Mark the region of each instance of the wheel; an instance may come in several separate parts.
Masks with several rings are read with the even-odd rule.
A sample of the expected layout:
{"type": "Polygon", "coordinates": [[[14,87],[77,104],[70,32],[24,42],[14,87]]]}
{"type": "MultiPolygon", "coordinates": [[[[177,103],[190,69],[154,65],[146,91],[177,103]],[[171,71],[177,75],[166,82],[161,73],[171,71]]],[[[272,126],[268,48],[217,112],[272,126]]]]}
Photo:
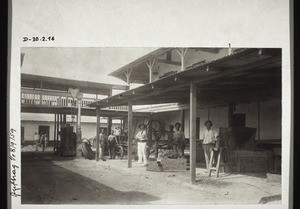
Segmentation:
{"type": "Polygon", "coordinates": [[[116,152],[119,158],[122,160],[124,156],[124,150],[122,146],[118,145],[116,149],[116,152]]]}
{"type": "Polygon", "coordinates": [[[148,147],[146,152],[147,156],[147,158],[149,158],[151,154],[155,153],[155,148],[152,147],[148,147]]]}
{"type": "Polygon", "coordinates": [[[86,159],[94,159],[94,157],[93,152],[91,148],[88,144],[89,143],[85,143],[85,142],[81,144],[81,148],[84,155],[86,159]]]}

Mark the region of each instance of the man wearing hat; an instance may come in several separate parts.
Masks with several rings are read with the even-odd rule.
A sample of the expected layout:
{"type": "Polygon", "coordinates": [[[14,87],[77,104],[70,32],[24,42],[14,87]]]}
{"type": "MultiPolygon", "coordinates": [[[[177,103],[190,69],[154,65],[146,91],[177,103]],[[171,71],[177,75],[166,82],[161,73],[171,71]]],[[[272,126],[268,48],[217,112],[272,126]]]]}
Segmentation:
{"type": "Polygon", "coordinates": [[[147,164],[146,148],[147,149],[146,143],[148,139],[146,128],[146,126],[145,124],[141,124],[138,126],[141,130],[137,133],[136,137],[135,137],[138,143],[137,151],[138,153],[138,162],[136,163],[143,164],[145,167],[147,164]]]}
{"type": "Polygon", "coordinates": [[[175,129],[176,129],[173,134],[173,139],[174,141],[173,148],[175,152],[179,153],[182,158],[184,157],[185,140],[185,137],[183,131],[180,130],[181,124],[177,122],[175,125],[175,129]]]}
{"type": "Polygon", "coordinates": [[[205,161],[206,159],[206,166],[208,172],[209,167],[209,163],[211,155],[211,151],[214,147],[214,145],[217,140],[217,134],[213,131],[211,127],[213,126],[212,122],[209,120],[205,122],[206,129],[203,133],[202,138],[203,139],[202,143],[204,151],[205,161]]]}

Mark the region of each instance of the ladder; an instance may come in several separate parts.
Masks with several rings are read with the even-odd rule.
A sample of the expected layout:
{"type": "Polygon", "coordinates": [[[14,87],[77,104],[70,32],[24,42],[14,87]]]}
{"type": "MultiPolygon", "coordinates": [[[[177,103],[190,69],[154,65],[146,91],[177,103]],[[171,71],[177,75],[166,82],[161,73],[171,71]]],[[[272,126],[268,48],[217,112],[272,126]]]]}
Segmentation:
{"type": "Polygon", "coordinates": [[[222,148],[220,148],[217,154],[218,154],[217,158],[217,162],[215,167],[211,166],[213,165],[214,157],[214,156],[217,151],[213,151],[213,149],[211,150],[211,154],[209,164],[209,170],[208,174],[210,178],[211,176],[212,171],[216,171],[216,177],[219,177],[219,171],[220,165],[223,169],[223,173],[224,172],[224,168],[227,163],[221,162],[223,163],[220,163],[222,155],[223,155],[224,149],[222,148]]]}

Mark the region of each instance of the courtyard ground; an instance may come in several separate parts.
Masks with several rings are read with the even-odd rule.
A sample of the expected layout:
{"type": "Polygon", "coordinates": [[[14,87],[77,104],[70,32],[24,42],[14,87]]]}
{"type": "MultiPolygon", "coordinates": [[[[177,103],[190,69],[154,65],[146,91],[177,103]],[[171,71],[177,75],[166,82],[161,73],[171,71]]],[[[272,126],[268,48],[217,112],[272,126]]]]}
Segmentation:
{"type": "MultiPolygon", "coordinates": [[[[181,172],[153,172],[149,171],[134,162],[132,168],[127,168],[127,160],[115,160],[99,161],[56,156],[50,151],[44,152],[22,152],[22,173],[21,177],[22,189],[22,204],[147,204],[151,205],[156,204],[257,204],[262,197],[281,194],[281,183],[267,182],[266,174],[250,173],[236,174],[230,174],[222,173],[218,179],[214,176],[209,178],[204,168],[200,167],[196,169],[197,175],[197,184],[191,185],[189,181],[189,171],[181,172]]],[[[280,204],[281,202],[277,200],[270,203],[280,204]]]]}

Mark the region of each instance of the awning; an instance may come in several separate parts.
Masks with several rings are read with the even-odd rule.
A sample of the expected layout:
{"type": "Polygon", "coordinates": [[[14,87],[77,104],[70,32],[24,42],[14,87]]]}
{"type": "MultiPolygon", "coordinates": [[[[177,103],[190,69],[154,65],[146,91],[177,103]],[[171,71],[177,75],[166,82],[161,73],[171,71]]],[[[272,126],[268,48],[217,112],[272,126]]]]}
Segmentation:
{"type": "Polygon", "coordinates": [[[166,103],[178,103],[185,104],[189,103],[189,85],[192,83],[197,85],[197,97],[199,106],[224,104],[228,101],[249,102],[254,100],[257,101],[272,98],[281,99],[281,49],[278,48],[266,49],[251,48],[242,50],[232,54],[207,63],[196,65],[191,68],[136,88],[90,104],[89,106],[102,108],[111,106],[126,105],[130,99],[133,105],[155,104],[166,103]]]}

